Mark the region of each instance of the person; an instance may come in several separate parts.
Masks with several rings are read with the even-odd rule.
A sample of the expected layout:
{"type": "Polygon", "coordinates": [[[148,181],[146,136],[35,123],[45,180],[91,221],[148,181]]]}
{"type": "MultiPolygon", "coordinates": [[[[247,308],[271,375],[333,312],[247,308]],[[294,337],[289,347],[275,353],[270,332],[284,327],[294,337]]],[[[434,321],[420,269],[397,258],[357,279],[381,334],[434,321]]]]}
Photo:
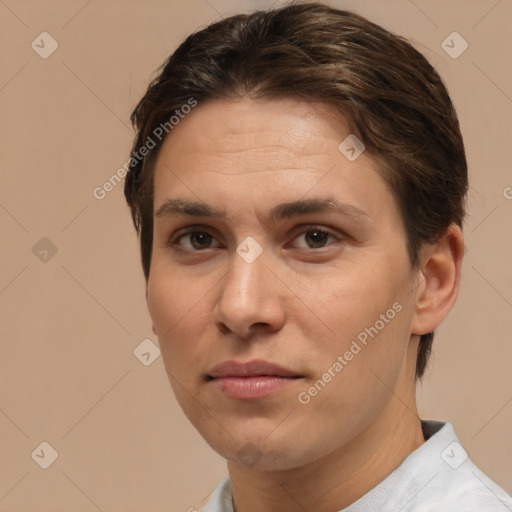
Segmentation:
{"type": "Polygon", "coordinates": [[[444,83],[432,66],[408,41],[357,14],[318,3],[292,4],[225,18],[187,37],[164,64],[131,116],[136,132],[124,191],[140,241],[148,309],[172,389],[187,418],[216,452],[226,459],[229,475],[218,484],[203,511],[207,512],[378,511],[511,511],[512,498],[472,462],[450,423],[419,418],[414,391],[429,361],[434,332],[452,308],[458,293],[464,248],[462,229],[468,185],[466,156],[458,119],[444,83]]]}

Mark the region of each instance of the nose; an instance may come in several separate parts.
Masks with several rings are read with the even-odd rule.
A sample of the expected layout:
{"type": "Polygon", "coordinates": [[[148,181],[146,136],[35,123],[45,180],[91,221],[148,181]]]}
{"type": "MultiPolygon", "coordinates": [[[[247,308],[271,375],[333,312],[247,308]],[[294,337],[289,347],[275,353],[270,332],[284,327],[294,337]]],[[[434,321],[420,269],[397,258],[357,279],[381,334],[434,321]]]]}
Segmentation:
{"type": "Polygon", "coordinates": [[[276,332],[281,328],[285,320],[284,299],[286,288],[269,265],[264,251],[257,259],[248,264],[236,251],[231,259],[231,267],[219,284],[219,295],[213,311],[213,321],[217,328],[224,334],[233,333],[244,340],[263,332],[276,332]]]}

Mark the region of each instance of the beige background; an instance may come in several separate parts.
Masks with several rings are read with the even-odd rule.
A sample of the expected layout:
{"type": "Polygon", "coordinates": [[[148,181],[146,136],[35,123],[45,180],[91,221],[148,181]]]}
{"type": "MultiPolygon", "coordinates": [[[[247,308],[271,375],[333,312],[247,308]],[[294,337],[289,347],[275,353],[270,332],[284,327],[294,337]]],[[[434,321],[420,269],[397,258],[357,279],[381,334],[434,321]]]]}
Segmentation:
{"type": "MultiPolygon", "coordinates": [[[[144,299],[144,284],[136,239],[120,184],[99,201],[92,194],[126,161],[133,137],[128,117],[156,69],[186,35],[223,15],[271,5],[271,1],[200,0],[160,1],[70,0],[64,1],[0,0],[1,37],[0,100],[1,104],[0,147],[1,161],[0,212],[0,512],[136,512],[186,511],[199,506],[226,473],[224,461],[210,449],[185,418],[174,400],[160,356],[146,367],[133,352],[146,337],[158,343],[151,330],[144,299]],[[58,42],[58,49],[44,60],[30,45],[45,30],[58,42]],[[46,470],[37,465],[51,455],[43,440],[58,452],[58,458],[46,470]]],[[[512,328],[512,187],[509,155],[512,129],[511,2],[507,0],[443,0],[341,1],[329,2],[333,6],[352,9],[413,40],[443,75],[458,111],[467,148],[472,186],[465,232],[467,249],[460,300],[438,333],[432,366],[418,392],[421,417],[451,421],[472,459],[507,491],[512,492],[512,385],[510,332],[512,328]],[[455,30],[470,44],[458,59],[450,58],[440,43],[455,30]]]]}

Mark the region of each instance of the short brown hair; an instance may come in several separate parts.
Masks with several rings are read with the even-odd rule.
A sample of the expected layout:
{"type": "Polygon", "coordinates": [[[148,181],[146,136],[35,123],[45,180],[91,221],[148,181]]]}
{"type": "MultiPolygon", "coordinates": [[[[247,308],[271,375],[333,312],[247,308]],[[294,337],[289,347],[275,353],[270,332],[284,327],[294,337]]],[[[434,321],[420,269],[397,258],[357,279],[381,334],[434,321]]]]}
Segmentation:
{"type": "MultiPolygon", "coordinates": [[[[169,119],[192,99],[199,102],[210,99],[291,97],[330,104],[346,117],[352,130],[365,144],[365,150],[379,165],[379,171],[392,190],[404,220],[411,266],[417,266],[421,244],[438,241],[452,222],[462,227],[467,189],[467,163],[457,115],[442,79],[422,54],[403,38],[352,12],[335,9],[319,3],[290,4],[283,7],[226,18],[190,35],[166,61],[131,115],[136,135],[124,191],[140,241],[144,278],[149,279],[153,232],[153,165],[162,140],[141,159],[140,152],[159,126],[169,126],[169,119]]],[[[431,350],[434,332],[421,335],[417,358],[416,377],[422,378],[431,350]]]]}

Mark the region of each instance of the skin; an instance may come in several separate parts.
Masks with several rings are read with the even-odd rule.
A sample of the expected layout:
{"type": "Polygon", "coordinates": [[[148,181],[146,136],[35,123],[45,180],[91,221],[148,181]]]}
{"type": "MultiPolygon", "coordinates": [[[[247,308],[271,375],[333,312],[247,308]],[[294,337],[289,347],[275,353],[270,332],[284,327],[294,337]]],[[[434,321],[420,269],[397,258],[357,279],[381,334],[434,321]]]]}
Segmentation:
{"type": "Polygon", "coordinates": [[[226,219],[185,216],[155,216],[152,262],[147,288],[147,304],[171,386],[184,413],[212,448],[227,460],[236,512],[333,511],[346,507],[368,492],[424,442],[415,400],[415,367],[419,336],[438,327],[457,297],[463,249],[462,232],[453,225],[438,243],[422,247],[419,268],[412,268],[407,252],[404,227],[395,199],[367,152],[350,162],[337,147],[351,133],[345,119],[328,105],[290,99],[209,101],[199,105],[167,136],[156,160],[154,212],[170,197],[206,202],[226,211],[226,219]],[[256,400],[236,400],[227,397],[205,377],[214,366],[225,360],[247,361],[260,358],[289,368],[302,377],[272,396],[256,400]],[[323,389],[306,404],[299,403],[297,394],[308,390],[347,351],[360,332],[374,324],[396,302],[402,308],[323,389]],[[272,222],[267,213],[276,205],[290,201],[330,196],[363,210],[365,215],[356,217],[332,211],[305,214],[272,222]],[[253,263],[247,263],[235,250],[248,235],[254,238],[264,251],[253,263]],[[238,453],[245,446],[258,462],[249,465],[238,453]],[[196,224],[204,235],[179,236],[196,224]]]}

